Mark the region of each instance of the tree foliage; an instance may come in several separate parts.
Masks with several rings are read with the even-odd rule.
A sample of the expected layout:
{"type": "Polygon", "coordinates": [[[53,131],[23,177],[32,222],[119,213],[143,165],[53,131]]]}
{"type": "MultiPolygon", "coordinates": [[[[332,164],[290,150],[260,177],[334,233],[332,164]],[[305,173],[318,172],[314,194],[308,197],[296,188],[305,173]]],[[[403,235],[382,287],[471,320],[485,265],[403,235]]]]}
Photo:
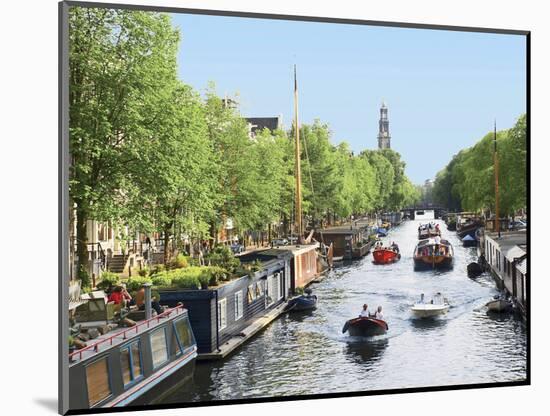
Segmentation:
{"type": "MultiPolygon", "coordinates": [[[[437,174],[434,186],[434,198],[440,203],[455,211],[465,210],[470,211],[495,210],[494,132],[486,135],[473,146],[458,153],[443,170],[437,174]]],[[[526,177],[527,173],[526,162],[526,122],[525,115],[521,115],[512,129],[497,132],[497,151],[499,167],[499,207],[501,215],[512,215],[516,210],[526,207],[526,177]]]]}

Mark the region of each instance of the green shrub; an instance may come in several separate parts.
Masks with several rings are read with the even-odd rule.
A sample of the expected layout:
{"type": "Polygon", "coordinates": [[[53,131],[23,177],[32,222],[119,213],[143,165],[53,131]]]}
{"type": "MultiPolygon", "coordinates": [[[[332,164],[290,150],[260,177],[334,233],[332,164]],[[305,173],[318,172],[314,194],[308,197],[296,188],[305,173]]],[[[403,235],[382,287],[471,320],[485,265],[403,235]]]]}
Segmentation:
{"type": "Polygon", "coordinates": [[[200,284],[199,277],[195,275],[182,275],[176,277],[172,279],[172,286],[182,289],[200,289],[200,284]]]}
{"type": "Polygon", "coordinates": [[[172,278],[170,274],[170,272],[163,272],[158,274],[151,277],[153,286],[164,287],[170,287],[172,284],[172,278]]]}
{"type": "Polygon", "coordinates": [[[142,286],[145,283],[152,283],[152,279],[150,277],[134,276],[136,277],[132,277],[126,282],[127,286],[127,289],[132,292],[138,291],[142,286]]]}
{"type": "Polygon", "coordinates": [[[118,285],[120,281],[120,277],[118,274],[106,271],[101,274],[101,280],[97,285],[97,289],[106,291],[108,290],[112,287],[118,285]]]}
{"type": "Polygon", "coordinates": [[[238,268],[240,264],[240,259],[236,258],[230,248],[226,246],[220,245],[214,248],[205,258],[206,261],[211,263],[211,265],[218,266],[232,273],[238,268]]]}
{"type": "Polygon", "coordinates": [[[178,254],[170,263],[170,266],[172,269],[187,268],[189,265],[188,257],[182,254],[178,254]]]}
{"type": "Polygon", "coordinates": [[[138,271],[139,276],[146,277],[150,275],[151,274],[151,270],[147,267],[144,267],[138,271]]]}
{"type": "Polygon", "coordinates": [[[165,265],[163,264],[156,264],[151,271],[150,275],[155,275],[164,272],[166,269],[165,265]]]}

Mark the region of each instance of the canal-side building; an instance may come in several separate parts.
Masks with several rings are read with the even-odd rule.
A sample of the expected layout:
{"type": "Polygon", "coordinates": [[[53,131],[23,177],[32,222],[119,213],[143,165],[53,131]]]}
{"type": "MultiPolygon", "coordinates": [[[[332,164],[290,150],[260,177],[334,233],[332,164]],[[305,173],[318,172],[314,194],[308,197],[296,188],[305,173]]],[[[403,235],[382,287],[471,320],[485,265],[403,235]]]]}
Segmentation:
{"type": "Polygon", "coordinates": [[[525,313],[528,301],[527,296],[527,240],[525,231],[517,231],[515,232],[503,232],[499,238],[497,233],[485,233],[483,240],[484,255],[488,265],[500,288],[505,290],[515,298],[525,313]]]}
{"type": "Polygon", "coordinates": [[[249,117],[245,118],[248,126],[249,132],[249,138],[254,139],[258,133],[265,129],[267,129],[271,132],[282,128],[282,116],[280,115],[276,117],[249,117]]]}
{"type": "Polygon", "coordinates": [[[290,295],[291,277],[290,268],[291,254],[265,259],[252,253],[240,259],[243,265],[259,260],[261,265],[258,271],[249,273],[228,282],[221,282],[218,286],[198,290],[171,289],[161,290],[159,294],[163,305],[174,306],[181,302],[188,310],[191,324],[197,343],[199,359],[218,359],[223,358],[278,316],[290,295]]]}

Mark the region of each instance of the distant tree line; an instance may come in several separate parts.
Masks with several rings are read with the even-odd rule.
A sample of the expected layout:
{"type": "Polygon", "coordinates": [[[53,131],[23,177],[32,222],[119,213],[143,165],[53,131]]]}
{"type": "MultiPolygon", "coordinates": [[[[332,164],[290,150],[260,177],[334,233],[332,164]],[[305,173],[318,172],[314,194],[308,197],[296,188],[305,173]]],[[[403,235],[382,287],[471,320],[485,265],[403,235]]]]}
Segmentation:
{"type": "MultiPolygon", "coordinates": [[[[171,24],[170,17],[162,13],[86,8],[71,8],[70,13],[70,189],[71,219],[76,225],[76,253],[78,257],[80,277],[86,281],[88,220],[119,224],[144,233],[161,232],[166,242],[185,236],[197,240],[215,235],[229,217],[238,230],[264,230],[274,223],[290,227],[294,219],[294,175],[293,132],[262,130],[251,140],[246,121],[215,94],[214,86],[210,86],[204,97],[177,78],[177,56],[180,34],[171,24]]],[[[395,210],[414,201],[419,194],[404,173],[405,164],[394,150],[367,151],[355,156],[347,144],[332,145],[329,125],[316,121],[301,126],[304,211],[310,225],[321,225],[356,214],[384,210],[395,210]]]]}
{"type": "MultiPolygon", "coordinates": [[[[473,147],[460,151],[436,177],[433,190],[433,198],[438,202],[454,211],[495,211],[494,146],[494,133],[490,132],[477,142],[473,147]]],[[[497,131],[497,150],[499,165],[499,207],[500,215],[512,215],[518,210],[526,207],[527,183],[527,164],[526,119],[525,114],[520,116],[515,125],[510,129],[497,131]]]]}

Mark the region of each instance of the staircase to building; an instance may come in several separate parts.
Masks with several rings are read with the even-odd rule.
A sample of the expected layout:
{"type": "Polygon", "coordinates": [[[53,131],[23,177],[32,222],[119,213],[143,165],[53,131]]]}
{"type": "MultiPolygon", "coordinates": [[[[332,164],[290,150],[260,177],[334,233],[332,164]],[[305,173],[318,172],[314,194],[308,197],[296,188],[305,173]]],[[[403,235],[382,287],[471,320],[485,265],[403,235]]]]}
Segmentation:
{"type": "Polygon", "coordinates": [[[109,259],[108,265],[108,269],[110,272],[117,273],[122,273],[124,270],[129,257],[128,254],[114,254],[111,259],[109,259]]]}

